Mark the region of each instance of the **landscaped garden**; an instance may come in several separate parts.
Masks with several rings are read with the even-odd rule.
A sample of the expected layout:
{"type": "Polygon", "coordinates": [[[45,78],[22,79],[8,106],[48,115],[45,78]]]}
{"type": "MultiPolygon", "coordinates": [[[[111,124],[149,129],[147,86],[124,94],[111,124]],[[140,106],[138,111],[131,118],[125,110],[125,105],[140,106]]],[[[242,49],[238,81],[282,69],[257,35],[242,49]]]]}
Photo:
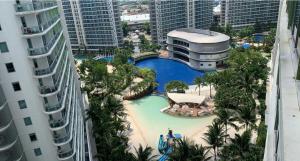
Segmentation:
{"type": "MultiPolygon", "coordinates": [[[[175,141],[174,150],[169,156],[169,160],[205,160],[209,159],[237,161],[241,160],[258,161],[262,160],[266,129],[264,122],[265,99],[268,70],[267,65],[268,59],[259,52],[249,49],[244,50],[233,49],[227,62],[228,68],[222,71],[214,73],[200,73],[193,75],[179,74],[180,70],[172,67],[169,73],[159,73],[159,68],[169,68],[168,63],[160,66],[152,65],[156,68],[140,68],[139,62],[135,65],[128,63],[129,53],[119,49],[110,63],[103,61],[90,60],[83,61],[79,67],[81,78],[84,83],[82,90],[87,91],[90,104],[90,108],[87,112],[88,119],[93,121],[93,135],[95,139],[98,156],[94,156],[100,160],[121,161],[142,160],[155,160],[157,152],[155,146],[159,135],[171,128],[185,137],[175,141]],[[174,107],[167,94],[192,94],[199,97],[209,98],[213,103],[213,116],[194,119],[183,117],[175,117],[159,112],[166,107],[174,107]],[[160,81],[161,77],[167,77],[172,71],[179,80],[173,78],[164,82],[160,81]],[[149,96],[156,88],[159,93],[155,96],[149,96]],[[131,140],[140,134],[142,139],[131,140]],[[124,104],[124,99],[133,101],[124,104]],[[199,132],[198,128],[206,130],[199,132]],[[204,87],[209,91],[203,92],[204,87]],[[258,136],[254,135],[256,131],[258,136]]],[[[175,107],[181,112],[183,108],[199,112],[204,107],[199,99],[195,102],[185,102],[175,107]]]]}

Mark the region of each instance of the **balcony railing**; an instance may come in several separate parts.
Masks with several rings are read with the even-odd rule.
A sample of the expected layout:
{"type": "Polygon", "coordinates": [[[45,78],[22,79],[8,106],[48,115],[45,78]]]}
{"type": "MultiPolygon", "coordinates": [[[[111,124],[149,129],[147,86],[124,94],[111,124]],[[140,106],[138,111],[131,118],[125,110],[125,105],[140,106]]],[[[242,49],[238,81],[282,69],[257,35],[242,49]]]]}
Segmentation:
{"type": "MultiPolygon", "coordinates": [[[[64,71],[61,70],[63,69],[61,69],[63,66],[58,70],[62,71],[62,73],[59,74],[59,78],[53,81],[55,82],[54,85],[55,86],[41,86],[40,89],[40,93],[43,94],[48,94],[56,91],[60,88],[58,87],[61,86],[61,79],[65,76],[68,76],[70,72],[71,69],[69,67],[68,74],[64,74],[64,76],[63,75],[64,71]]],[[[65,63],[64,69],[65,70],[69,64],[69,60],[67,63],[63,62],[64,65],[65,63]]]]}
{"type": "Polygon", "coordinates": [[[58,157],[62,159],[63,158],[70,157],[74,152],[72,148],[71,150],[70,150],[66,152],[62,152],[58,153],[58,157]]]}
{"type": "MultiPolygon", "coordinates": [[[[51,62],[49,67],[45,69],[35,69],[34,72],[36,76],[39,76],[48,74],[52,73],[56,66],[58,62],[60,55],[59,53],[54,60],[54,61],[51,62]]],[[[68,53],[64,48],[63,51],[59,51],[57,52],[62,52],[63,56],[62,60],[63,59],[64,61],[64,59],[68,54],[68,53]]],[[[60,62],[62,62],[61,60],[60,62]]]]}
{"type": "Polygon", "coordinates": [[[40,33],[46,30],[52,25],[59,19],[59,15],[56,15],[56,16],[50,19],[50,20],[43,24],[37,26],[27,27],[22,27],[23,34],[35,34],[40,33]]]}
{"type": "Polygon", "coordinates": [[[49,120],[50,127],[53,128],[61,127],[61,126],[65,125],[67,120],[63,118],[64,119],[54,120],[49,120]]]}
{"type": "Polygon", "coordinates": [[[68,141],[68,140],[72,137],[73,133],[74,126],[76,129],[77,125],[77,115],[74,114],[76,113],[72,113],[73,116],[71,116],[71,120],[69,126],[68,124],[68,128],[66,128],[66,131],[67,135],[62,136],[64,137],[57,136],[59,137],[54,138],[54,143],[58,144],[61,143],[68,141]],[[74,122],[75,120],[75,124],[74,122]]]}
{"type": "Polygon", "coordinates": [[[48,8],[55,6],[57,6],[57,3],[54,1],[50,2],[52,1],[39,1],[37,2],[26,2],[19,4],[15,4],[15,8],[16,12],[22,12],[31,11],[35,11],[43,9],[48,8]]]}
{"type": "MultiPolygon", "coordinates": [[[[76,108],[72,108],[72,111],[71,108],[74,103],[72,102],[75,100],[68,100],[70,101],[66,102],[66,106],[67,108],[66,110],[62,112],[62,119],[57,120],[51,119],[49,119],[49,124],[51,128],[56,128],[60,127],[64,125],[69,121],[68,118],[69,120],[71,115],[72,116],[74,112],[73,110],[76,108]]],[[[74,94],[73,92],[72,96],[74,94]]]]}
{"type": "MultiPolygon", "coordinates": [[[[67,89],[64,89],[61,93],[62,96],[63,94],[63,98],[59,97],[59,96],[58,94],[59,99],[58,97],[59,100],[57,104],[53,105],[45,104],[45,111],[48,112],[52,112],[61,108],[65,102],[68,102],[70,96],[67,95],[71,92],[69,91],[73,88],[68,88],[69,85],[70,87],[70,83],[72,86],[73,82],[73,79],[69,79],[69,80],[68,84],[63,87],[67,89]]],[[[73,85],[72,87],[74,88],[73,85]]]]}
{"type": "MultiPolygon", "coordinates": [[[[28,49],[30,57],[31,56],[35,56],[42,55],[48,53],[51,48],[52,48],[55,43],[57,39],[61,34],[62,36],[62,32],[59,32],[55,34],[53,38],[49,41],[48,41],[44,47],[38,48],[30,48],[28,49]]],[[[60,45],[63,45],[63,41],[64,41],[63,37],[61,36],[61,38],[60,38],[58,43],[56,44],[60,45]]]]}

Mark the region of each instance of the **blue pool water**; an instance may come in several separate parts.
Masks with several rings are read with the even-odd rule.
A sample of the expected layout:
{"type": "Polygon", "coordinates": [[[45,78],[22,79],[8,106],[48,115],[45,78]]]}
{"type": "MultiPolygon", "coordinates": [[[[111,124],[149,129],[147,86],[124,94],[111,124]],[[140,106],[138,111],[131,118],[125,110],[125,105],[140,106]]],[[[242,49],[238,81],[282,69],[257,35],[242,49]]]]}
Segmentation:
{"type": "Polygon", "coordinates": [[[148,59],[143,60],[136,62],[136,64],[135,65],[142,68],[149,68],[155,70],[157,75],[157,83],[158,81],[159,85],[157,88],[158,92],[160,92],[160,93],[164,92],[164,88],[165,84],[172,80],[179,80],[184,82],[190,85],[193,84],[193,80],[197,77],[205,75],[204,74],[204,72],[192,69],[187,65],[183,63],[174,60],[159,58],[150,58],[148,59]]]}
{"type": "Polygon", "coordinates": [[[98,60],[104,60],[106,62],[112,62],[113,60],[113,56],[109,56],[101,58],[98,60]]]}
{"type": "MultiPolygon", "coordinates": [[[[76,54],[78,55],[74,55],[74,58],[77,60],[81,60],[79,61],[90,59],[92,58],[88,58],[86,55],[82,55],[76,54]]],[[[112,62],[113,60],[113,56],[106,56],[108,57],[104,57],[96,60],[102,60],[106,62],[112,62]]],[[[128,63],[133,63],[133,61],[130,57],[128,60],[128,63]]]]}

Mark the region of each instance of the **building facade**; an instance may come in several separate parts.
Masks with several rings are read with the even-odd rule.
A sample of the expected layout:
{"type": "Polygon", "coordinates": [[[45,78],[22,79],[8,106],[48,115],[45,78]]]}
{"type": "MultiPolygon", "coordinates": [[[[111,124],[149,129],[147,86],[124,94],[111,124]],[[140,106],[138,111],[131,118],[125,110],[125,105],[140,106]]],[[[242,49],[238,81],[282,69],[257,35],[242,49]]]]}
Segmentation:
{"type": "Polygon", "coordinates": [[[209,29],[212,23],[213,17],[213,2],[209,0],[203,0],[199,1],[195,0],[178,0],[174,1],[170,0],[150,0],[150,19],[151,35],[153,42],[162,45],[166,43],[167,35],[170,31],[175,30],[181,28],[190,28],[205,29],[209,29]]]}
{"type": "MultiPolygon", "coordinates": [[[[253,0],[249,1],[245,0],[240,1],[234,0],[221,0],[221,17],[220,22],[223,27],[227,24],[231,25],[234,29],[240,29],[246,26],[254,25],[257,22],[263,24],[276,24],[277,22],[278,13],[279,5],[279,0],[253,0]]],[[[267,25],[262,25],[265,26],[267,25]]]]}
{"type": "Polygon", "coordinates": [[[13,161],[14,160],[26,161],[26,158],[20,141],[19,136],[14,123],[7,101],[2,89],[1,84],[1,77],[0,79],[0,156],[1,160],[13,161]]]}
{"type": "MultiPolygon", "coordinates": [[[[1,124],[6,124],[8,120],[12,120],[7,127],[11,128],[10,135],[4,142],[10,142],[18,134],[14,149],[6,154],[14,152],[10,157],[17,157],[24,153],[22,160],[35,161],[85,161],[84,119],[82,107],[79,77],[76,71],[72,54],[64,35],[58,8],[57,1],[51,1],[19,0],[17,1],[0,1],[0,74],[3,93],[0,91],[0,121],[0,135],[1,137],[2,128],[1,124]],[[2,110],[5,110],[6,117],[2,117],[2,110]],[[4,109],[3,108],[3,95],[5,96],[4,109]],[[20,147],[21,144],[23,148],[23,153],[20,147]],[[9,114],[10,109],[11,117],[9,114]]],[[[3,157],[2,148],[0,145],[0,161],[3,157]]]]}
{"type": "Polygon", "coordinates": [[[225,59],[229,58],[228,57],[230,46],[229,41],[230,37],[226,35],[208,30],[192,29],[179,29],[169,32],[167,36],[167,44],[168,44],[167,48],[170,58],[180,61],[187,64],[191,67],[198,70],[214,70],[223,65],[225,59]]]}
{"type": "Polygon", "coordinates": [[[299,60],[300,52],[299,54],[300,45],[298,41],[300,35],[297,29],[300,25],[296,18],[300,13],[298,9],[299,5],[299,1],[287,0],[282,0],[280,4],[277,27],[276,37],[271,56],[272,59],[270,65],[271,69],[271,73],[269,77],[267,88],[266,103],[267,106],[265,114],[265,121],[267,125],[267,131],[264,155],[264,161],[295,161],[300,159],[300,153],[298,152],[300,140],[300,127],[297,122],[300,122],[299,100],[300,102],[299,94],[300,90],[299,85],[300,76],[299,72],[299,60]]]}
{"type": "Polygon", "coordinates": [[[61,16],[65,25],[66,23],[65,29],[69,36],[71,46],[73,51],[80,49],[92,51],[97,51],[104,48],[117,47],[121,46],[123,42],[123,36],[121,22],[120,18],[119,5],[117,0],[59,0],[59,6],[62,13],[61,16]]]}

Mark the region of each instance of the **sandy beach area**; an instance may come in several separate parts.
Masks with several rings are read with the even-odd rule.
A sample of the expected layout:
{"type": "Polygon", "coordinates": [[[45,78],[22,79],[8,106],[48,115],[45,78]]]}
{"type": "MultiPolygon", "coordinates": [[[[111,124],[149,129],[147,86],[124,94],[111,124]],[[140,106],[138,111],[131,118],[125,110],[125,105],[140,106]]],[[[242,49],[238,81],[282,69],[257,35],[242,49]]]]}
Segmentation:
{"type": "MultiPolygon", "coordinates": [[[[137,113],[135,105],[130,101],[123,101],[124,106],[128,115],[126,120],[131,123],[130,124],[132,130],[129,136],[129,143],[131,147],[131,151],[135,151],[133,147],[138,147],[139,145],[140,144],[144,146],[148,145],[155,149],[154,153],[158,153],[157,148],[157,147],[159,132],[155,132],[154,133],[155,129],[154,127],[150,129],[149,130],[149,126],[144,124],[138,117],[139,113],[137,113]],[[156,135],[151,135],[154,134],[156,135]]],[[[181,133],[183,136],[188,138],[198,144],[201,144],[205,146],[207,145],[206,141],[203,139],[205,131],[206,133],[207,131],[207,126],[211,125],[211,123],[215,117],[214,114],[213,116],[205,117],[203,119],[204,121],[201,120],[202,118],[199,119],[199,127],[197,124],[190,127],[179,127],[184,130],[181,133]]],[[[234,129],[230,127],[229,126],[228,133],[230,137],[234,137],[235,132],[236,133],[235,129],[234,129]]],[[[203,89],[201,89],[201,94],[209,95],[209,87],[203,87],[203,89]]],[[[198,92],[191,89],[186,92],[189,93],[198,93],[198,92]]],[[[256,132],[254,132],[253,138],[253,142],[255,140],[256,136],[256,132]]],[[[245,130],[241,130],[237,133],[241,133],[245,130]]],[[[213,95],[215,92],[213,89],[212,91],[213,95]]],[[[165,131],[167,130],[165,129],[161,129],[165,131]]],[[[148,121],[151,122],[152,120],[148,121]]]]}
{"type": "MultiPolygon", "coordinates": [[[[155,140],[158,136],[154,136],[151,138],[145,133],[150,129],[145,129],[145,127],[136,116],[138,115],[134,109],[135,108],[131,101],[124,100],[126,101],[123,101],[124,106],[128,115],[127,117],[127,121],[131,123],[130,124],[132,131],[130,134],[129,139],[129,144],[133,147],[138,147],[139,145],[140,144],[144,146],[149,145],[155,149],[157,148],[157,142],[153,142],[153,137],[155,140]]],[[[192,129],[186,130],[184,132],[183,136],[187,137],[191,140],[198,144],[207,145],[205,141],[203,139],[203,134],[208,130],[207,126],[210,125],[215,116],[210,116],[205,118],[209,120],[210,121],[205,121],[204,125],[197,127],[197,126],[192,129]]],[[[209,96],[209,87],[206,86],[201,88],[201,95],[209,96]]],[[[195,86],[190,86],[190,90],[187,90],[187,93],[192,94],[197,94],[198,96],[198,90],[195,90],[195,86]]],[[[212,93],[214,96],[215,92],[214,89],[212,87],[212,93]]]]}

